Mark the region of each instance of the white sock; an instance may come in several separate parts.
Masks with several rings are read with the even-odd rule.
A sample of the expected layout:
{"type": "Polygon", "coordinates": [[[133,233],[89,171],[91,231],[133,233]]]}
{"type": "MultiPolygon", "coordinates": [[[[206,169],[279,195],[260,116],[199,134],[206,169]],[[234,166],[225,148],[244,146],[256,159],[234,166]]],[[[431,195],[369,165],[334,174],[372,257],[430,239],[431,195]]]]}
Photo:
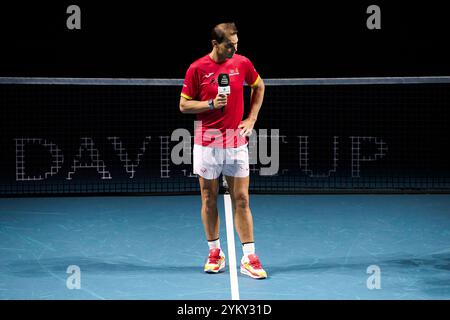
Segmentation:
{"type": "Polygon", "coordinates": [[[255,254],[255,246],[254,242],[249,242],[251,243],[247,243],[243,244],[243,252],[244,256],[247,256],[251,254],[255,254]]]}
{"type": "Polygon", "coordinates": [[[208,241],[208,245],[210,250],[215,248],[219,248],[220,250],[220,240],[219,238],[213,241],[208,241]]]}

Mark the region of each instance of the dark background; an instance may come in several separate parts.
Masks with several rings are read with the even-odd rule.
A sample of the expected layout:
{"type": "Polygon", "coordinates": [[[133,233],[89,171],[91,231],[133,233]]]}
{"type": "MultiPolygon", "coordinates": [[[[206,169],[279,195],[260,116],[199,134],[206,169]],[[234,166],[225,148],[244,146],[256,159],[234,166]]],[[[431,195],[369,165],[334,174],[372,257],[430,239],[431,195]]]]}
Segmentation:
{"type": "Polygon", "coordinates": [[[449,20],[443,3],[425,2],[406,2],[396,1],[392,3],[361,1],[355,4],[342,1],[329,2],[295,1],[288,2],[276,1],[269,5],[262,2],[222,2],[216,1],[204,2],[192,1],[178,2],[124,1],[118,2],[86,1],[61,1],[56,3],[16,1],[12,4],[0,4],[0,29],[1,45],[0,76],[126,77],[159,78],[182,78],[190,63],[210,51],[210,30],[217,23],[224,21],[235,21],[240,32],[239,53],[249,57],[264,78],[288,77],[406,76],[450,75],[449,51],[445,43],[448,38],[449,20]],[[67,30],[66,25],[66,7],[75,3],[81,7],[81,30],[67,30]],[[377,4],[381,9],[382,30],[370,30],[366,28],[367,6],[377,4]]]}

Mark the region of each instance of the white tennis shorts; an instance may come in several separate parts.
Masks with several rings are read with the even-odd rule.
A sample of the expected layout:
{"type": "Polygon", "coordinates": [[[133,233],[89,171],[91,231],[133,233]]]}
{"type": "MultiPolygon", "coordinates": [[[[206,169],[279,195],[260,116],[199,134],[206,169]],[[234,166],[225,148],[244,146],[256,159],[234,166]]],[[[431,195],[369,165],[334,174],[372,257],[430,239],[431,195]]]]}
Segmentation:
{"type": "Polygon", "coordinates": [[[197,174],[206,179],[215,179],[219,177],[222,172],[226,176],[241,177],[245,177],[249,175],[249,157],[247,144],[236,148],[219,148],[203,146],[194,144],[193,153],[193,162],[194,174],[197,174]]]}

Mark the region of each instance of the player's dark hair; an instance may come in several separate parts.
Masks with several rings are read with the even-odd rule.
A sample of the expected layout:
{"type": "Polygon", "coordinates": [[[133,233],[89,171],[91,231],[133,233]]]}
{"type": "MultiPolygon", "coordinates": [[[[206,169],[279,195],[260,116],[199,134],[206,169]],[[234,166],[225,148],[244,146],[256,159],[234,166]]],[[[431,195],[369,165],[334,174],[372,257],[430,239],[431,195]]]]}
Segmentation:
{"type": "Polygon", "coordinates": [[[231,22],[227,23],[222,23],[215,26],[212,31],[211,36],[211,40],[216,40],[219,44],[223,42],[225,38],[225,34],[228,32],[230,35],[234,35],[238,33],[237,27],[236,26],[234,22],[231,22]]]}

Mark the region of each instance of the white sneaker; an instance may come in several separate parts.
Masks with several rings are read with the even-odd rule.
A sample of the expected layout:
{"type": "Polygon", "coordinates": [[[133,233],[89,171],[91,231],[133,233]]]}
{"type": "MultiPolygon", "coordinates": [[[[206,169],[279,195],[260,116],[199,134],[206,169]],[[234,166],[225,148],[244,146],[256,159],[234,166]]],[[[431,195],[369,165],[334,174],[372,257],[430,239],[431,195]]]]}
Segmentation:
{"type": "Polygon", "coordinates": [[[266,272],[262,267],[258,257],[256,254],[251,254],[247,256],[244,256],[241,260],[240,272],[245,275],[249,276],[256,279],[263,279],[267,278],[267,274],[266,272]]]}
{"type": "Polygon", "coordinates": [[[221,249],[219,248],[212,248],[214,249],[210,249],[208,257],[204,267],[204,271],[208,273],[217,273],[222,271],[225,267],[225,256],[221,249]]]}

